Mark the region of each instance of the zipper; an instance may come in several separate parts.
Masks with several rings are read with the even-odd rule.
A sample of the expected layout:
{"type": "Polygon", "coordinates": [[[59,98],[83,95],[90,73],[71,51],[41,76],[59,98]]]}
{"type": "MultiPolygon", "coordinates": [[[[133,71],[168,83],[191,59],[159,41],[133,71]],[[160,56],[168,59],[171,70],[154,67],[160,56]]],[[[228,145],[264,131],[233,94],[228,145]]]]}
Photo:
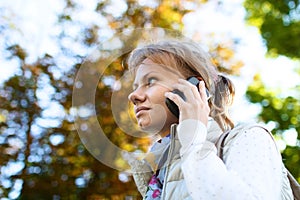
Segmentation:
{"type": "Polygon", "coordinates": [[[166,189],[167,179],[169,173],[170,163],[171,165],[172,155],[174,150],[175,144],[175,136],[177,124],[173,124],[172,126],[171,124],[171,132],[170,130],[171,134],[170,136],[171,138],[170,143],[170,147],[168,153],[168,157],[167,157],[165,173],[163,186],[162,191],[163,192],[161,198],[162,200],[165,199],[166,190],[164,189],[166,189]]]}

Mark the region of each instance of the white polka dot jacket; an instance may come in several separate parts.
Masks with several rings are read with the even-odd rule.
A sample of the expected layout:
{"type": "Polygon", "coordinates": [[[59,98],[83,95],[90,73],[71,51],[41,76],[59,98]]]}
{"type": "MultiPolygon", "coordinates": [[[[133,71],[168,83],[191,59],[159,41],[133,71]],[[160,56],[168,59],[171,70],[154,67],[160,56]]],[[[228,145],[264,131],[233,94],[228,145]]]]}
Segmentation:
{"type": "Polygon", "coordinates": [[[193,120],[186,120],[177,125],[172,125],[169,138],[168,136],[154,143],[154,144],[143,160],[130,159],[129,163],[132,169],[134,179],[138,189],[145,199],[151,199],[147,193],[149,190],[149,182],[154,173],[160,178],[161,186],[161,194],[154,193],[155,199],[176,200],[190,199],[217,200],[259,200],[280,200],[284,199],[293,200],[292,192],[287,179],[285,178],[287,173],[283,165],[280,154],[273,139],[262,126],[256,124],[246,125],[241,125],[234,128],[226,139],[222,159],[217,154],[217,149],[215,144],[222,132],[216,122],[210,119],[207,127],[199,121],[193,120]]]}

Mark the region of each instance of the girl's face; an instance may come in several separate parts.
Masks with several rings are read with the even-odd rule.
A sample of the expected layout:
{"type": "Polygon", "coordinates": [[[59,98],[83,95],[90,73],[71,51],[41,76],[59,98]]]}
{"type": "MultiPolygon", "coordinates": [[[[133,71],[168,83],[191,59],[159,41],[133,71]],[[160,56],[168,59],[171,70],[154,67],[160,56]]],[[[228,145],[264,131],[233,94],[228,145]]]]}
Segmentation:
{"type": "Polygon", "coordinates": [[[155,63],[149,59],[145,59],[142,64],[138,66],[133,86],[133,91],[128,97],[130,101],[134,104],[134,110],[136,119],[139,126],[143,131],[154,134],[159,133],[163,137],[167,135],[169,131],[171,124],[178,122],[178,119],[170,112],[165,103],[165,92],[172,91],[172,85],[178,82],[178,78],[184,78],[178,73],[171,71],[170,67],[163,66],[155,63]]]}

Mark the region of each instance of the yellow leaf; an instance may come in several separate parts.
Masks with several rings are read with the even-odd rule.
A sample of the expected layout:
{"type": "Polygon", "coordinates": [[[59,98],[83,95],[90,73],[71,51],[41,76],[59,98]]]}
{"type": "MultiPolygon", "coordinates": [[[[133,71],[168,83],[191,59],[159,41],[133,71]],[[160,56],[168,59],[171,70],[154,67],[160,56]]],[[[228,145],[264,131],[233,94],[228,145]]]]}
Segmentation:
{"type": "Polygon", "coordinates": [[[1,114],[0,115],[0,123],[5,123],[6,121],[6,116],[1,114]]]}

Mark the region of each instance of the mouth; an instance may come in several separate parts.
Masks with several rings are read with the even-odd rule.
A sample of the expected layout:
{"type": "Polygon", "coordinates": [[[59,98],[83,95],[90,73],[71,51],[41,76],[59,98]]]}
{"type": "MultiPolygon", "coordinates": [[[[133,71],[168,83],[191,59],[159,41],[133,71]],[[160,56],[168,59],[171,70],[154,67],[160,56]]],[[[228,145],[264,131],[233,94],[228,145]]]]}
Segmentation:
{"type": "Polygon", "coordinates": [[[136,108],[135,109],[135,114],[137,118],[143,111],[147,111],[151,109],[149,107],[141,106],[136,108]]]}

